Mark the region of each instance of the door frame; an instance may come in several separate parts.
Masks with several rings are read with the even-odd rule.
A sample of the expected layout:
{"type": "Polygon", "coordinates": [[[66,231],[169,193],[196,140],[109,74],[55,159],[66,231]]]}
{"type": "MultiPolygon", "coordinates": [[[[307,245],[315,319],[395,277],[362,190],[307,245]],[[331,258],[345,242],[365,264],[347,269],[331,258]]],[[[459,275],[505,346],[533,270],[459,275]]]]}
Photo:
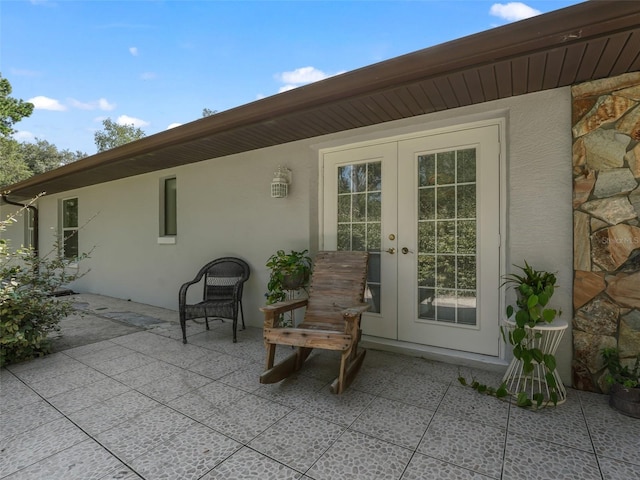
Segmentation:
{"type": "MultiPolygon", "coordinates": [[[[414,131],[410,133],[385,136],[382,131],[377,138],[368,140],[350,142],[346,140],[339,145],[318,149],[318,244],[321,251],[324,247],[324,201],[325,197],[324,170],[323,156],[328,153],[354,148],[379,145],[386,143],[457,132],[482,127],[494,125],[498,127],[499,143],[499,221],[500,225],[496,240],[499,244],[499,272],[501,279],[506,273],[508,239],[506,238],[507,226],[507,161],[506,140],[507,122],[504,116],[474,122],[460,123],[449,126],[429,129],[426,125],[424,130],[414,131]]],[[[363,337],[373,343],[383,343],[393,349],[401,350],[403,349],[414,350],[446,357],[462,357],[474,359],[493,359],[497,357],[411,343],[403,341],[382,339],[363,337]]],[[[498,299],[499,314],[502,319],[505,306],[505,292],[501,288],[498,299]]],[[[498,358],[504,360],[507,350],[504,341],[500,340],[498,358]]]]}

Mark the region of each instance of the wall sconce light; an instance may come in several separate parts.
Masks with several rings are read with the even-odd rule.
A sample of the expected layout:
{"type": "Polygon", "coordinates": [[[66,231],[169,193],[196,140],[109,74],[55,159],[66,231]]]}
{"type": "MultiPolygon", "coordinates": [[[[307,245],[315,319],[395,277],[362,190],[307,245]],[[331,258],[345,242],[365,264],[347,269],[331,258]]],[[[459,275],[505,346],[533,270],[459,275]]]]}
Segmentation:
{"type": "Polygon", "coordinates": [[[279,166],[277,171],[275,173],[271,185],[271,198],[283,198],[287,197],[288,193],[288,187],[291,181],[291,170],[286,167],[279,166]]]}

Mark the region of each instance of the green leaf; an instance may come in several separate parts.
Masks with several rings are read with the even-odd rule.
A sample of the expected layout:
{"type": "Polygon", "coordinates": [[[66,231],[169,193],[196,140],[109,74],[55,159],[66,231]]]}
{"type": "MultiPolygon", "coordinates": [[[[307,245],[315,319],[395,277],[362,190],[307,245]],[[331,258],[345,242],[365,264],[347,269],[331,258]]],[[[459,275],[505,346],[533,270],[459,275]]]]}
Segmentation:
{"type": "Polygon", "coordinates": [[[553,402],[554,406],[557,406],[558,398],[558,394],[554,391],[550,393],[550,400],[553,402]]]}
{"type": "Polygon", "coordinates": [[[526,337],[526,332],[524,328],[517,328],[513,330],[513,335],[512,333],[513,339],[513,343],[516,344],[520,344],[522,340],[526,337]]]}
{"type": "Polygon", "coordinates": [[[529,309],[533,309],[539,302],[538,296],[534,294],[529,297],[527,302],[527,306],[529,309]]]}
{"type": "Polygon", "coordinates": [[[528,323],[530,318],[529,314],[530,313],[525,310],[519,310],[516,314],[515,318],[517,326],[522,327],[523,327],[528,323]]]}
{"type": "Polygon", "coordinates": [[[540,293],[538,296],[538,301],[541,306],[545,306],[548,303],[549,299],[549,295],[545,292],[540,293]]]}
{"type": "Polygon", "coordinates": [[[496,393],[496,397],[499,398],[503,398],[507,396],[508,394],[507,387],[506,389],[506,384],[503,383],[497,390],[496,393]]]}
{"type": "Polygon", "coordinates": [[[461,376],[457,378],[459,379],[458,380],[461,385],[466,386],[467,386],[467,383],[465,378],[461,376]]]}
{"type": "Polygon", "coordinates": [[[516,359],[521,360],[522,358],[522,346],[518,344],[513,349],[513,354],[516,359]]]}
{"type": "Polygon", "coordinates": [[[547,323],[551,323],[555,318],[557,314],[557,311],[553,309],[545,309],[542,314],[543,318],[547,323]]]}
{"type": "Polygon", "coordinates": [[[508,305],[506,309],[507,318],[511,318],[513,314],[514,310],[513,306],[512,305],[508,305]]]}
{"type": "Polygon", "coordinates": [[[556,368],[556,360],[554,356],[550,354],[545,354],[543,357],[545,365],[550,371],[554,371],[556,368]]]}
{"type": "Polygon", "coordinates": [[[517,405],[520,407],[528,407],[532,405],[532,403],[525,392],[520,392],[517,396],[517,405]]]}
{"type": "Polygon", "coordinates": [[[536,407],[539,408],[544,400],[544,397],[542,393],[535,393],[533,396],[533,398],[536,402],[536,407]]]}
{"type": "Polygon", "coordinates": [[[537,363],[541,364],[543,361],[543,354],[541,350],[537,348],[534,348],[530,350],[533,358],[537,363]]]}
{"type": "Polygon", "coordinates": [[[558,386],[557,385],[554,375],[551,372],[547,372],[545,375],[545,379],[549,387],[554,389],[558,386]]]}

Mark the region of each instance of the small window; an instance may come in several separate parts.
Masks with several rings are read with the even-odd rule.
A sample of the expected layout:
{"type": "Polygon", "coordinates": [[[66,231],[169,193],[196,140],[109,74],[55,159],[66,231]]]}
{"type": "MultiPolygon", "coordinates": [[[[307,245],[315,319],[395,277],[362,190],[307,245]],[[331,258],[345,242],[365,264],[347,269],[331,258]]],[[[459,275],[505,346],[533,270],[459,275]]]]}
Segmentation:
{"type": "Polygon", "coordinates": [[[73,259],[78,257],[78,198],[64,199],[61,206],[62,228],[62,249],[64,258],[73,259]]]}
{"type": "Polygon", "coordinates": [[[175,177],[162,179],[161,188],[161,206],[161,214],[160,223],[161,227],[160,236],[177,236],[177,181],[175,177]]]}
{"type": "Polygon", "coordinates": [[[25,227],[24,246],[26,247],[35,248],[35,214],[31,208],[27,208],[24,215],[25,221],[25,227]]]}

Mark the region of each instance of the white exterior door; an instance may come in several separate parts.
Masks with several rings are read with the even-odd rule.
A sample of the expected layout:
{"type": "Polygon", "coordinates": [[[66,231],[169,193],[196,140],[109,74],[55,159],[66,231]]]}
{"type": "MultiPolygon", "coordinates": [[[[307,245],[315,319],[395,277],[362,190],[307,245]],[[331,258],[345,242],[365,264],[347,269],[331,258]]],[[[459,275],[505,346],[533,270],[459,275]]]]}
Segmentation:
{"type": "Polygon", "coordinates": [[[371,307],[362,320],[363,331],[367,334],[387,338],[397,338],[397,269],[396,256],[384,250],[396,249],[397,221],[397,142],[344,150],[324,154],[323,158],[325,194],[324,207],[324,250],[365,250],[370,252],[366,298],[371,307]]]}
{"type": "Polygon", "coordinates": [[[500,206],[499,126],[491,125],[325,153],[323,157],[324,177],[324,249],[367,250],[371,253],[367,300],[373,306],[362,322],[364,334],[432,346],[497,356],[499,352],[500,206]]]}

